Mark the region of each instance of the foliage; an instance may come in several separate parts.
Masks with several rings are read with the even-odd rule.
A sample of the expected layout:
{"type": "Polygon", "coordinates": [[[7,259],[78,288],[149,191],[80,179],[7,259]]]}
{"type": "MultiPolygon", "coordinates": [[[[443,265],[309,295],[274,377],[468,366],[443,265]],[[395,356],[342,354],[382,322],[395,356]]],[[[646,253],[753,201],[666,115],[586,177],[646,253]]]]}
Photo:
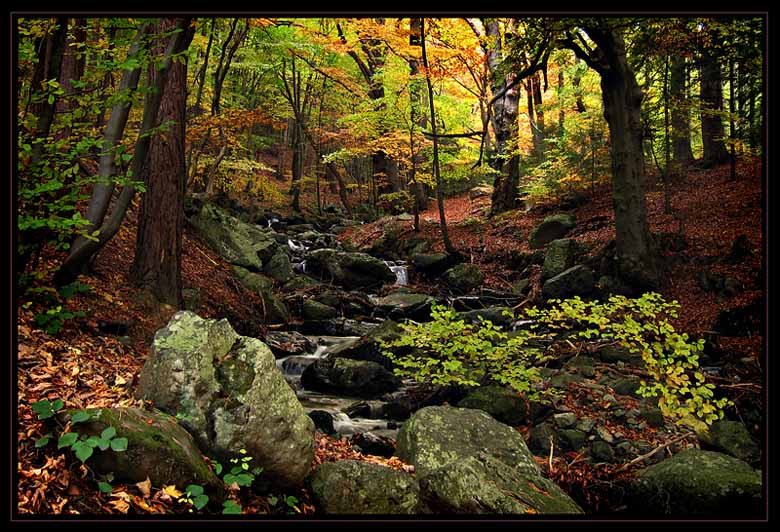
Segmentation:
{"type": "Polygon", "coordinates": [[[56,334],[61,330],[66,321],[87,316],[83,311],[73,312],[64,307],[65,301],[79,293],[86,293],[91,289],[88,285],[75,281],[56,290],[48,286],[41,286],[31,287],[26,290],[25,296],[30,299],[23,304],[23,308],[36,308],[35,318],[38,325],[49,334],[56,334]]]}
{"type": "Polygon", "coordinates": [[[676,317],[679,304],[675,301],[667,302],[658,293],[646,293],[641,298],[631,299],[618,295],[611,296],[606,302],[586,302],[577,297],[566,300],[551,300],[553,307],[543,310],[530,308],[525,311],[527,317],[535,320],[534,329],[546,328],[552,333],[571,331],[588,340],[596,338],[616,341],[631,352],[640,354],[650,379],[641,383],[638,393],[646,397],[659,397],[659,406],[663,414],[697,430],[704,429],[716,420],[723,418],[723,408],[732,404],[727,398],[714,399],[714,384],[705,382],[705,377],[698,369],[698,358],[704,346],[704,340],[689,341],[689,335],[678,333],[668,321],[668,317],[676,317]]]}
{"type": "Polygon", "coordinates": [[[511,337],[491,322],[481,318],[478,324],[469,324],[457,319],[454,309],[433,303],[431,313],[432,321],[428,323],[416,323],[408,320],[400,325],[404,333],[400,338],[387,343],[382,342],[383,352],[396,366],[394,372],[398,376],[436,384],[453,384],[476,386],[489,379],[509,386],[535,400],[542,399],[545,394],[538,386],[541,382],[539,370],[531,365],[542,360],[542,352],[531,342],[537,336],[524,330],[511,337]],[[412,348],[409,354],[396,354],[396,348],[412,348]]]}
{"type": "Polygon", "coordinates": [[[397,192],[382,194],[378,196],[377,206],[385,212],[394,215],[412,211],[414,207],[414,197],[408,192],[404,190],[397,192]]]}

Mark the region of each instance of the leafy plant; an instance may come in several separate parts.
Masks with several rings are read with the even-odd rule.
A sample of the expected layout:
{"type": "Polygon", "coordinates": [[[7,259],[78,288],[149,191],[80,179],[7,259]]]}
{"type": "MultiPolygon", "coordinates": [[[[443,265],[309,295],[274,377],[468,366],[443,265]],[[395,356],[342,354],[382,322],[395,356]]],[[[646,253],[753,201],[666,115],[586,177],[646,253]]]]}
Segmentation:
{"type": "Polygon", "coordinates": [[[232,500],[226,500],[223,504],[223,509],[222,514],[229,515],[234,515],[232,514],[238,515],[242,514],[242,508],[240,504],[232,500]]]}
{"type": "Polygon", "coordinates": [[[209,497],[204,492],[204,488],[199,485],[192,484],[186,487],[184,496],[182,500],[194,506],[198,510],[202,509],[209,502],[209,497]]]}
{"type": "Polygon", "coordinates": [[[538,386],[541,382],[539,371],[532,364],[543,360],[541,351],[530,342],[536,337],[528,331],[522,331],[511,337],[491,322],[480,317],[479,324],[469,324],[457,319],[454,309],[433,303],[431,310],[432,321],[428,323],[417,323],[408,320],[400,325],[404,333],[401,337],[390,342],[381,342],[383,352],[395,365],[394,373],[403,378],[412,378],[420,382],[430,382],[436,384],[457,384],[469,386],[477,386],[487,379],[510,386],[519,392],[526,393],[530,399],[542,400],[547,393],[538,386]],[[405,354],[396,354],[394,348],[412,348],[405,354]]]}

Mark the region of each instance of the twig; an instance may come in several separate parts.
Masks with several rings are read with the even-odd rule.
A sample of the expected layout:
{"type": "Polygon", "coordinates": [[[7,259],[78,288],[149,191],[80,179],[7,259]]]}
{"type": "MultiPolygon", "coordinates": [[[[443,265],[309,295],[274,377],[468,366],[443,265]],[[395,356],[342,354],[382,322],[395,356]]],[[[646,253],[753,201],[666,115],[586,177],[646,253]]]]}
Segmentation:
{"type": "Polygon", "coordinates": [[[637,457],[621,467],[614,472],[616,474],[621,472],[625,470],[635,464],[651,456],[660,450],[668,448],[669,446],[682,440],[686,438],[691,435],[689,433],[685,433],[667,442],[660,445],[654,449],[644,454],[637,457]]]}
{"type": "Polygon", "coordinates": [[[205,257],[210,261],[216,266],[218,266],[218,263],[212,259],[207,255],[197,246],[195,246],[195,250],[196,249],[205,257]]]}
{"type": "Polygon", "coordinates": [[[554,447],[553,436],[551,435],[549,436],[550,446],[550,452],[548,462],[549,464],[550,474],[552,474],[554,470],[553,469],[553,453],[554,447]]]}

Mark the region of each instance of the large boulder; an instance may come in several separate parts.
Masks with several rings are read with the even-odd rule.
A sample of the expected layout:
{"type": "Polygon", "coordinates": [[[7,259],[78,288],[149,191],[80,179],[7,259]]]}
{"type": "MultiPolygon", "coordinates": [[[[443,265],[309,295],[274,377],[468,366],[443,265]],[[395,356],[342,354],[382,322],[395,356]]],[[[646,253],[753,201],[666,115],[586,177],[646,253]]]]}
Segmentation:
{"type": "Polygon", "coordinates": [[[288,254],[280,248],[265,264],[263,269],[264,273],[281,283],[285,283],[291,280],[295,276],[288,254]]]}
{"type": "Polygon", "coordinates": [[[583,514],[582,509],[554,483],[540,475],[528,476],[483,452],[479,452],[460,461],[448,463],[420,479],[421,498],[428,510],[434,513],[453,514],[583,514]]]}
{"type": "Polygon", "coordinates": [[[453,264],[453,259],[451,255],[443,252],[437,253],[417,253],[412,255],[412,264],[417,271],[430,276],[434,276],[440,274],[453,264]]]}
{"type": "MultiPolygon", "coordinates": [[[[224,497],[224,483],[215,475],[204,461],[191,435],[174,418],[163,413],[130,408],[107,409],[86,409],[91,418],[75,427],[79,433],[98,437],[107,427],[114,427],[117,438],[128,438],[127,451],[115,452],[111,448],[101,452],[97,447],[87,463],[96,471],[105,474],[113,473],[118,481],[130,483],[144,482],[148,477],[154,486],[176,485],[180,490],[191,484],[201,485],[212,501],[221,501],[224,497]]],[[[62,416],[62,421],[67,422],[75,411],[70,411],[62,416]]]]}
{"type": "Polygon", "coordinates": [[[479,267],[473,264],[459,264],[444,272],[442,279],[449,287],[458,292],[463,293],[469,292],[482,284],[484,277],[479,267]]]}
{"type": "MultiPolygon", "coordinates": [[[[383,353],[381,342],[388,343],[400,338],[403,332],[398,323],[388,319],[359,338],[350,341],[344,342],[330,351],[330,357],[336,357],[347,358],[357,360],[365,360],[377,363],[386,368],[392,368],[392,363],[383,353]]],[[[401,354],[400,348],[395,348],[398,350],[396,354],[401,354]]]]}
{"type": "Polygon", "coordinates": [[[333,307],[319,302],[313,299],[306,299],[302,305],[302,317],[306,320],[326,320],[338,317],[339,311],[333,307]]]}
{"type": "Polygon", "coordinates": [[[266,334],[264,341],[277,358],[281,358],[293,355],[300,355],[307,352],[311,352],[315,350],[316,346],[314,342],[305,336],[295,331],[271,331],[266,334]]]}
{"type": "Polygon", "coordinates": [[[533,249],[541,248],[554,240],[561,239],[573,229],[576,224],[576,220],[574,216],[569,214],[557,214],[546,218],[532,233],[530,239],[530,247],[533,249]]]}
{"type": "Polygon", "coordinates": [[[761,452],[758,444],[751,436],[746,427],[741,422],[726,420],[721,420],[712,424],[707,431],[698,435],[703,449],[722,452],[737,458],[755,466],[760,463],[761,452]]]}
{"type": "Polygon", "coordinates": [[[261,271],[264,261],[270,260],[280,248],[272,231],[265,231],[257,227],[246,223],[228,214],[218,207],[210,203],[205,203],[196,214],[188,219],[211,247],[227,261],[235,265],[243,267],[251,271],[261,271]]]}
{"type": "Polygon", "coordinates": [[[423,408],[406,421],[398,434],[397,451],[399,458],[414,465],[421,488],[422,499],[431,511],[445,513],[581,513],[579,507],[553,483],[543,477],[521,434],[512,428],[497,421],[483,411],[445,406],[423,408]]]}
{"type": "Polygon", "coordinates": [[[486,412],[502,423],[512,426],[517,426],[523,423],[528,412],[528,408],[524,399],[518,395],[515,391],[505,387],[496,385],[480,386],[456,405],[461,408],[478,409],[486,412]]]}
{"type": "Polygon", "coordinates": [[[729,517],[758,517],[762,515],[764,507],[762,503],[762,477],[760,471],[754,470],[749,464],[730,456],[715,452],[696,449],[687,449],[642,471],[633,485],[629,497],[630,510],[642,515],[704,516],[729,517]]]}
{"type": "Polygon", "coordinates": [[[321,279],[343,286],[351,288],[368,288],[394,282],[396,277],[386,263],[365,253],[353,252],[343,252],[332,249],[319,249],[309,254],[306,263],[307,273],[317,276],[321,279]]]}
{"type": "Polygon", "coordinates": [[[542,268],[542,279],[549,279],[556,276],[574,265],[576,249],[576,242],[572,239],[559,239],[553,241],[549,244],[542,268]]]}
{"type": "Polygon", "coordinates": [[[326,514],[414,514],[418,512],[419,500],[419,484],[410,474],[375,464],[351,460],[324,463],[317,467],[311,478],[311,486],[314,503],[318,510],[326,514]]]}
{"type": "Polygon", "coordinates": [[[400,385],[400,380],[382,366],[374,362],[341,358],[329,358],[318,360],[308,366],[302,373],[301,380],[304,389],[326,393],[335,393],[354,397],[375,398],[389,392],[397,390],[400,385]]]}
{"type": "Polygon", "coordinates": [[[225,462],[236,457],[243,448],[253,460],[252,465],[263,467],[264,472],[258,479],[261,483],[289,487],[299,486],[308,473],[314,454],[314,425],[277,367],[274,355],[264,343],[254,338],[239,336],[226,320],[205,320],[187,310],[175,314],[166,326],[156,333],[150,354],[140,374],[137,397],[152,400],[159,410],[182,417],[182,423],[193,436],[202,450],[212,453],[225,462]]]}
{"type": "Polygon", "coordinates": [[[549,279],[542,285],[542,297],[545,299],[564,299],[578,295],[586,295],[592,292],[595,286],[593,273],[591,269],[583,265],[578,265],[564,271],[556,276],[549,279]]]}
{"type": "Polygon", "coordinates": [[[250,271],[240,266],[233,266],[233,270],[240,283],[247,289],[255,292],[260,295],[263,301],[263,321],[266,323],[286,323],[290,319],[289,311],[284,303],[275,296],[273,292],[273,282],[265,276],[250,271]]]}
{"type": "Polygon", "coordinates": [[[410,292],[403,290],[394,292],[386,296],[373,300],[379,309],[391,318],[396,320],[404,318],[409,318],[418,321],[425,321],[430,319],[431,304],[435,301],[432,297],[426,294],[410,292]]]}

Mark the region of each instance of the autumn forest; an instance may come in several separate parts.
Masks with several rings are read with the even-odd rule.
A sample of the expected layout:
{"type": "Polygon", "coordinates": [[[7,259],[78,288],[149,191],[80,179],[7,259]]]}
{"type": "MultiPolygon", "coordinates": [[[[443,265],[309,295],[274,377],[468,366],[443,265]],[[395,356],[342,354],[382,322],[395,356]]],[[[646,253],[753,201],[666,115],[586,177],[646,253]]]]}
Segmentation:
{"type": "Polygon", "coordinates": [[[221,519],[239,513],[246,519],[316,521],[323,518],[502,516],[517,519],[766,519],[765,255],[766,17],[762,14],[695,16],[310,17],[16,15],[11,16],[14,128],[14,373],[13,520],[24,521],[43,515],[221,519]]]}

